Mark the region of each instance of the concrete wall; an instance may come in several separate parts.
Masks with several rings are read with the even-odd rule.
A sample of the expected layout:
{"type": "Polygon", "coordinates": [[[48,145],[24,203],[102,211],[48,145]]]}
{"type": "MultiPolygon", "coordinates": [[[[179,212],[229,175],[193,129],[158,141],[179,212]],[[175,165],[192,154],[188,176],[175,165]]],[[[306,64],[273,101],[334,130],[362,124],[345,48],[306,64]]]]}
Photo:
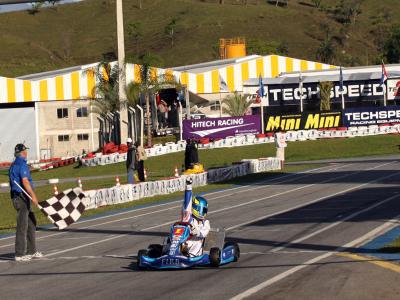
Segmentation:
{"type": "Polygon", "coordinates": [[[59,101],[43,102],[37,103],[39,110],[39,125],[40,147],[41,158],[73,156],[81,154],[83,149],[87,151],[92,151],[98,149],[98,137],[99,123],[94,113],[91,121],[89,101],[83,100],[79,101],[59,101]],[[68,111],[68,118],[58,118],[56,110],[60,108],[66,108],[68,111]],[[77,117],[77,110],[83,107],[88,107],[88,117],[77,117]],[[78,140],[78,134],[88,134],[88,140],[78,140]],[[59,141],[58,138],[61,135],[67,135],[70,141],[59,141]],[[93,140],[92,137],[92,124],[93,126],[93,140]]]}
{"type": "Polygon", "coordinates": [[[33,160],[37,159],[38,154],[37,151],[36,126],[35,121],[35,109],[32,105],[31,107],[13,108],[0,108],[0,162],[11,162],[14,158],[14,148],[16,144],[25,142],[25,145],[30,148],[28,155],[28,159],[33,160]]]}

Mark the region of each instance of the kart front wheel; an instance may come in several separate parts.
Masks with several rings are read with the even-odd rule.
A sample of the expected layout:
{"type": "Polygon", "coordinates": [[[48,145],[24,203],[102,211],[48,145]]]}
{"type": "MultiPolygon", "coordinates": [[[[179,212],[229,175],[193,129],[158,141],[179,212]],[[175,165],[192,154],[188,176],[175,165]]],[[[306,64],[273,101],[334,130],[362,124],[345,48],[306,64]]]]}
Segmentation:
{"type": "Polygon", "coordinates": [[[211,248],[209,253],[210,265],[213,267],[219,267],[220,263],[221,252],[219,248],[211,248]]]}
{"type": "Polygon", "coordinates": [[[137,267],[140,269],[145,269],[145,268],[141,266],[141,257],[143,256],[147,256],[147,250],[143,249],[142,249],[138,251],[137,258],[137,267]]]}
{"type": "Polygon", "coordinates": [[[147,255],[151,258],[157,258],[161,256],[162,256],[163,249],[163,245],[157,244],[152,244],[148,246],[148,253],[147,255]]]}

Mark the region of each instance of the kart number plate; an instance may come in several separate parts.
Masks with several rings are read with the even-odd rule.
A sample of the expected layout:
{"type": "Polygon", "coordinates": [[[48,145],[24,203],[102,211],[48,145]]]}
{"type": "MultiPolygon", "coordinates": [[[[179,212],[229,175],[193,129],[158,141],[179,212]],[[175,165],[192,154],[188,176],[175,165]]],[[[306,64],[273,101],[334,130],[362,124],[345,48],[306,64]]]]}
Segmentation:
{"type": "Polygon", "coordinates": [[[164,265],[179,265],[179,259],[175,258],[165,258],[161,260],[161,264],[164,265]]]}

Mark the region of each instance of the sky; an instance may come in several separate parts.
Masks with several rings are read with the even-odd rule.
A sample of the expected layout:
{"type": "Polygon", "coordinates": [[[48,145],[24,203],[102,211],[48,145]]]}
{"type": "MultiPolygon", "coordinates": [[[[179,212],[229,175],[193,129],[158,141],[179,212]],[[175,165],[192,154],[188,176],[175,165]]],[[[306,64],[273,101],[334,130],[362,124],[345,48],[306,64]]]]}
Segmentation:
{"type": "MultiPolygon", "coordinates": [[[[22,4],[4,5],[0,5],[0,13],[10,12],[13,11],[26,10],[31,8],[33,6],[29,3],[24,3],[26,4],[22,4]]],[[[60,4],[70,3],[83,1],[81,0],[63,0],[59,2],[61,3],[60,4]]]]}

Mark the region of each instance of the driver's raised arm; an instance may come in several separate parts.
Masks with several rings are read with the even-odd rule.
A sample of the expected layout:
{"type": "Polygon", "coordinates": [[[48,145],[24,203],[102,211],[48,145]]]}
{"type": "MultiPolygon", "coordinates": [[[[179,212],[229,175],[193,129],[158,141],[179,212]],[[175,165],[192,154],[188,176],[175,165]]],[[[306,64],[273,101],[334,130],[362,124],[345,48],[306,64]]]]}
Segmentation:
{"type": "Polygon", "coordinates": [[[186,222],[190,223],[192,219],[192,185],[193,181],[192,178],[187,178],[186,181],[186,187],[184,197],[184,201],[182,209],[182,213],[181,220],[182,222],[186,222]]]}

